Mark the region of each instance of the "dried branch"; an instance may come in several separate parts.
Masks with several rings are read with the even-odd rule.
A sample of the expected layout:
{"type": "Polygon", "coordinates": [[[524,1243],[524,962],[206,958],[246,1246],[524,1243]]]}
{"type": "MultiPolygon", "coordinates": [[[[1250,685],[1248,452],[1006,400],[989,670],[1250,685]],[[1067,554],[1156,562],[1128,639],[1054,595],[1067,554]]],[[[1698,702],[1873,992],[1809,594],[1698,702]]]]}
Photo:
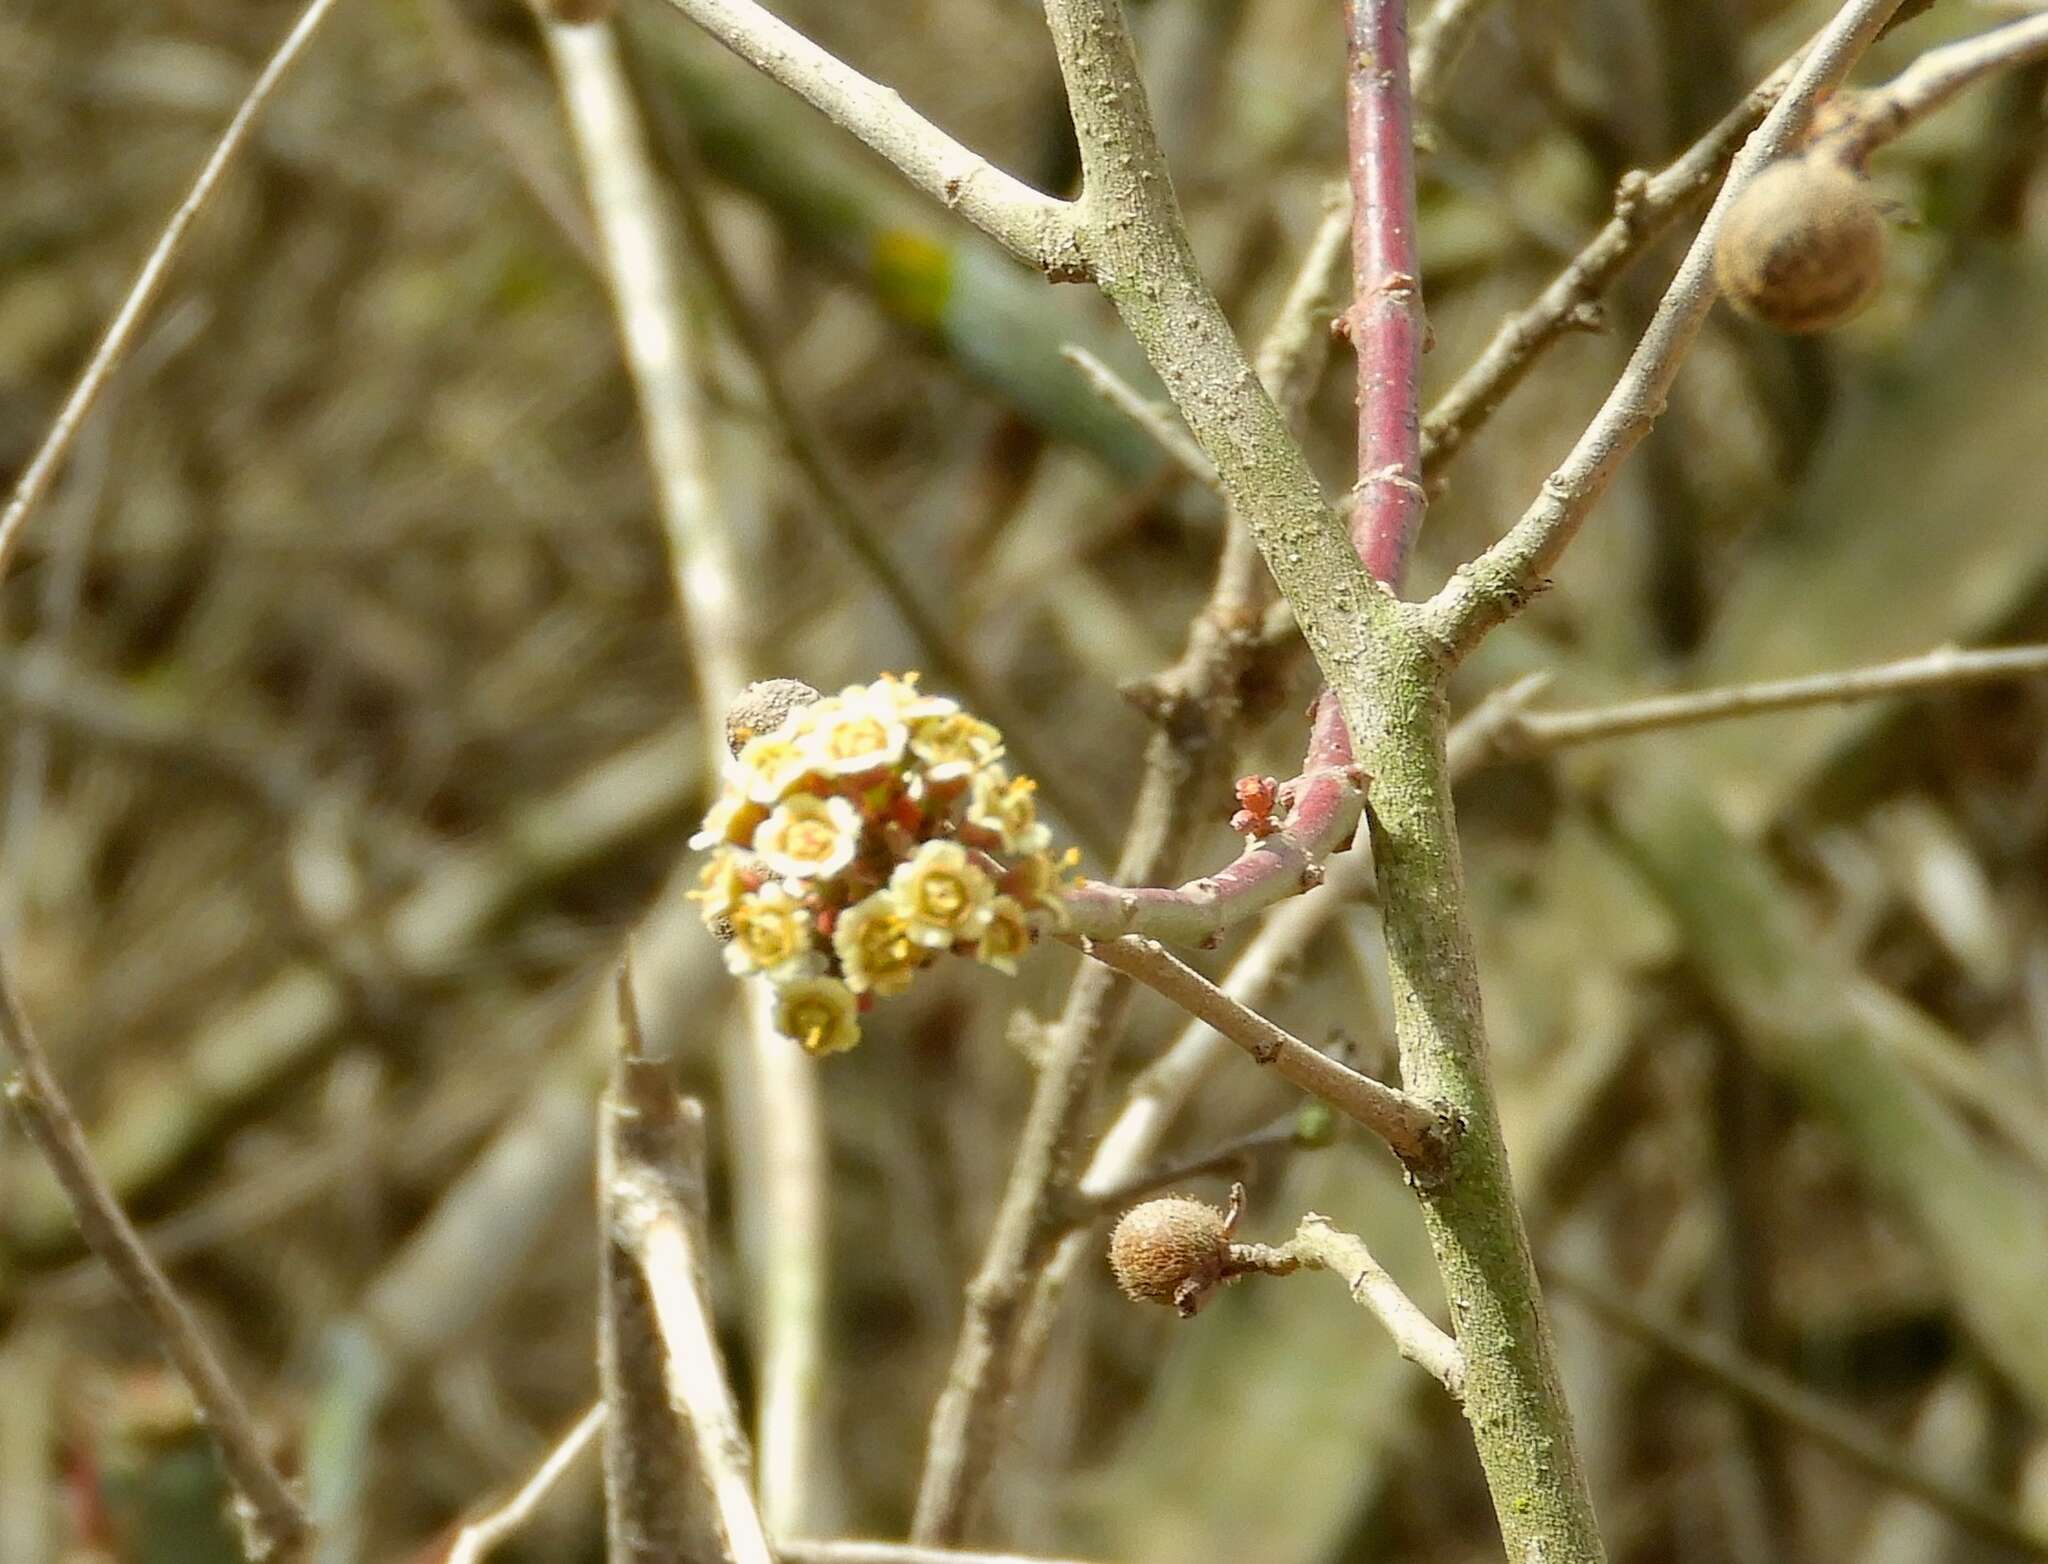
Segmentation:
{"type": "Polygon", "coordinates": [[[1455,1399],[1464,1400],[1466,1372],[1464,1354],[1456,1341],[1437,1325],[1377,1262],[1362,1239],[1333,1226],[1327,1218],[1311,1212],[1303,1217],[1294,1237],[1277,1251],[1305,1268],[1326,1270],[1345,1276],[1354,1299],[1380,1319],[1400,1354],[1437,1379],[1455,1399]]]}
{"type": "Polygon", "coordinates": [[[1621,377],[1571,452],[1545,481],[1540,495],[1506,535],[1459,571],[1425,608],[1425,631],[1454,659],[1470,649],[1488,630],[1512,616],[1536,591],[1621,466],[1664,409],[1667,392],[1717,295],[1713,272],[1715,243],[1722,216],[1747,180],[1798,142],[1820,97],[1841,82],[1896,8],[1899,0],[1851,0],[1816,38],[1787,89],[1735,159],[1730,174],[1621,377]]]}
{"type": "Polygon", "coordinates": [[[1956,95],[1995,73],[2048,57],[2048,15],[2010,22],[1975,36],[1926,52],[1882,88],[1853,95],[1845,105],[1846,121],[1829,128],[1828,145],[1857,167],[1875,150],[1902,134],[1916,122],[1950,102],[1956,95]]]}
{"type": "Polygon", "coordinates": [[[301,1557],[312,1539],[311,1524],[298,1497],[266,1453],[260,1429],[198,1325],[144,1245],[93,1162],[89,1144],[20,1005],[10,969],[0,961],[0,1039],[12,1064],[3,1092],[70,1200],[81,1234],[149,1324],[161,1348],[188,1385],[217,1446],[235,1497],[245,1548],[256,1564],[288,1564],[301,1557]]]}
{"type": "Polygon", "coordinates": [[[1789,84],[1804,54],[1783,63],[1678,157],[1655,175],[1626,174],[1617,186],[1614,215],[1527,307],[1505,317],[1477,358],[1435,401],[1421,423],[1421,458],[1428,482],[1439,483],[1442,471],[1520,383],[1540,356],[1563,335],[1602,324],[1598,301],[1660,237],[1719,181],[1739,148],[1789,84]]]}
{"type": "Polygon", "coordinates": [[[1096,355],[1073,343],[1062,348],[1062,357],[1077,369],[1094,393],[1136,425],[1184,475],[1211,492],[1222,493],[1220,481],[1212,463],[1180,426],[1171,410],[1147,398],[1096,355]]]}
{"type": "MultiPolygon", "coordinates": [[[[711,1316],[696,1273],[696,1252],[680,1210],[649,1208],[622,1213],[637,1247],[667,1354],[667,1386],[672,1403],[686,1420],[696,1443],[698,1459],[709,1479],[730,1558],[737,1564],[774,1564],[744,1465],[745,1438],[719,1357],[711,1316]]],[[[638,1192],[620,1191],[635,1206],[650,1193],[644,1185],[638,1192]]]]}
{"type": "Polygon", "coordinates": [[[670,4],[760,71],[788,88],[897,167],[911,181],[993,237],[1018,258],[1060,280],[1078,280],[1090,274],[1076,246],[1076,220],[1072,206],[1034,190],[981,158],[908,108],[899,94],[866,78],[750,0],[669,0],[670,4]]]}
{"type": "Polygon", "coordinates": [[[23,471],[0,518],[0,577],[4,575],[23,528],[53,482],[83,423],[131,347],[193,225],[208,203],[225,172],[247,140],[259,116],[334,5],[335,0],[311,0],[253,82],[178,208],[174,211],[28,467],[23,471]]]}
{"type": "Polygon", "coordinates": [[[495,1548],[523,1527],[563,1477],[587,1451],[606,1422],[606,1406],[601,1400],[590,1407],[514,1494],[499,1507],[462,1528],[447,1553],[444,1564],[481,1564],[495,1548]]]}
{"type": "Polygon", "coordinates": [[[1528,759],[1570,746],[1665,729],[1816,706],[1840,704],[2048,674],[2048,645],[1978,650],[1942,647],[1926,654],[1866,668],[1705,690],[1579,710],[1543,712],[1526,709],[1538,686],[1526,681],[1483,702],[1451,733],[1450,767],[1459,776],[1492,764],[1528,759]]]}
{"type": "Polygon", "coordinates": [[[1990,1493],[1954,1483],[1919,1466],[1865,1430],[1860,1421],[1787,1376],[1626,1296],[1591,1276],[1546,1262],[1544,1269],[1549,1281],[1619,1332],[1655,1350],[1708,1385],[1758,1407],[1792,1431],[1879,1483],[1915,1496],[1975,1536],[2036,1558],[2048,1558],[2048,1536],[1990,1493]]]}
{"type": "Polygon", "coordinates": [[[715,735],[716,717],[752,675],[744,652],[751,641],[736,580],[739,572],[716,502],[710,469],[705,398],[662,196],[611,27],[556,25],[543,26],[596,222],[628,366],[631,373],[679,599],[687,623],[705,726],[715,735]]]}
{"type": "Polygon", "coordinates": [[[1429,1104],[1350,1068],[1297,1038],[1247,1006],[1241,1004],[1151,940],[1126,938],[1112,941],[1078,940],[1083,953],[1145,984],[1215,1030],[1288,1081],[1324,1101],[1380,1138],[1419,1180],[1429,1181],[1443,1174],[1454,1130],[1446,1114],[1429,1104]]]}
{"type": "Polygon", "coordinates": [[[1358,356],[1358,477],[1350,530],[1359,557],[1373,577],[1397,592],[1424,510],[1418,424],[1420,364],[1425,330],[1416,212],[1415,179],[1404,0],[1346,0],[1346,95],[1352,192],[1354,301],[1342,319],[1358,356]]]}
{"type": "MultiPolygon", "coordinates": [[[[608,26],[549,26],[544,29],[576,140],[597,222],[641,414],[707,729],[717,747],[721,713],[755,673],[762,616],[754,611],[715,490],[700,355],[683,302],[682,264],[613,33],[608,26]]],[[[746,1005],[749,1141],[757,1156],[745,1185],[758,1206],[748,1230],[759,1236],[762,1383],[759,1406],[763,1504],[779,1526],[798,1523],[813,1456],[822,1373],[826,1279],[824,1134],[815,1072],[773,1027],[770,1009],[757,992],[746,1005]]]]}
{"type": "Polygon", "coordinates": [[[628,965],[617,984],[623,1042],[600,1116],[600,1205],[608,1279],[604,1363],[611,1432],[606,1443],[614,1561],[663,1558],[659,1547],[688,1535],[680,1523],[675,1490],[699,1486],[710,1502],[720,1558],[732,1564],[775,1564],[753,1496],[746,1439],[722,1362],[700,1267],[704,1187],[702,1111],[672,1093],[665,1065],[645,1053],[628,965]],[[682,1444],[664,1434],[653,1451],[640,1446],[638,1437],[650,1431],[645,1392],[662,1385],[682,1444]],[[676,1483],[678,1466],[662,1456],[681,1456],[690,1482],[676,1483]]]}

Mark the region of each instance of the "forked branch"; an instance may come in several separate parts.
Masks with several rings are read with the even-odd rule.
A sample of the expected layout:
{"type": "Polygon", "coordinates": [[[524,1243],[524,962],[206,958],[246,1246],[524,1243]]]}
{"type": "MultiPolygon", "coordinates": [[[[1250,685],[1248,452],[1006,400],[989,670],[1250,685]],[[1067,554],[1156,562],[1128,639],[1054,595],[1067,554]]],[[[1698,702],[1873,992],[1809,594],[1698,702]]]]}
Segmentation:
{"type": "Polygon", "coordinates": [[[1898,6],[1899,0],[1853,0],[1816,38],[1787,89],[1736,157],[1730,174],[1616,385],[1566,458],[1545,481],[1536,501],[1498,542],[1460,570],[1426,607],[1425,630],[1452,660],[1468,651],[1489,629],[1510,617],[1533,596],[1626,459],[1664,410],[1668,390],[1716,298],[1714,251],[1722,217],[1744,184],[1771,161],[1791,150],[1802,136],[1818,101],[1843,80],[1898,6]]]}
{"type": "Polygon", "coordinates": [[[1075,244],[1076,228],[1072,206],[1034,190],[953,139],[910,108],[900,94],[865,77],[751,0],[669,0],[670,4],[750,64],[789,89],[897,167],[911,182],[956,210],[1022,260],[1059,280],[1080,280],[1090,273],[1075,244]]]}

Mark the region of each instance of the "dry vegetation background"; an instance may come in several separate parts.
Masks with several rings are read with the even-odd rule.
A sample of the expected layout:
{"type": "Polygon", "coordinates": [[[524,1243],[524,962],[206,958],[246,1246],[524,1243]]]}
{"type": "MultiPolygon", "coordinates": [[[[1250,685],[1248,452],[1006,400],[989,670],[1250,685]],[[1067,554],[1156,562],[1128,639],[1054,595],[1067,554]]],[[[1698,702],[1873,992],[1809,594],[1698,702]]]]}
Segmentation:
{"type": "MultiPolygon", "coordinates": [[[[594,1394],[590,1110],[609,1046],[605,980],[636,922],[651,1018],[713,1114],[717,1297],[742,1398],[751,1395],[765,1243],[756,1101],[716,948],[661,891],[705,802],[702,725],[615,327],[533,20],[509,0],[350,0],[265,119],[1,593],[0,905],[26,997],[119,1185],[299,1469],[340,1500],[328,1560],[435,1560],[454,1518],[525,1472],[594,1394]]],[[[1915,1461],[2048,1526],[2048,1296],[2025,1293],[2048,1224],[2048,687],[2037,682],[1652,735],[1479,773],[1460,797],[1507,1126],[1540,1257],[1790,1374],[1915,1461]]],[[[2048,73],[2032,69],[1970,96],[1879,159],[1880,182],[1912,214],[1879,307],[1833,338],[1793,342],[1715,316],[1663,423],[1537,607],[1467,664],[1461,701],[1546,670],[1557,705],[1848,666],[1955,642],[2048,639],[2048,73]]],[[[1131,363],[1099,298],[1032,279],[657,5],[628,5],[625,38],[667,173],[707,217],[790,392],[952,641],[1009,693],[1100,874],[1147,729],[1116,688],[1171,661],[1207,586],[1221,518],[1057,358],[1067,340],[1131,363]]],[[[998,1479],[992,1538],[1123,1564],[1483,1559],[1498,1547],[1465,1428],[1329,1283],[1250,1281],[1189,1325],[1121,1301],[1094,1265],[1071,1296],[998,1479]]],[[[806,1529],[900,1536],[938,1387],[1029,1084],[1014,1011],[1055,1009],[1074,955],[1046,949],[1013,982],[958,962],[873,1018],[860,1051],[816,1065],[829,1147],[827,1346],[806,1529]]],[[[1450,80],[1422,167],[1432,384],[1442,384],[1608,213],[1616,177],[1675,154],[1826,15],[1824,4],[1503,0],[1450,80]]],[[[0,11],[0,472],[18,469],[147,245],[295,8],[250,0],[9,0],[0,11]]],[[[55,1191],[10,1125],[0,1126],[0,1561],[228,1564],[208,1454],[134,1318],[79,1250],[55,1191]]],[[[2008,1558],[1558,1290],[1560,1346],[1616,1559],[1918,1563],[2008,1558]]],[[[1145,0],[1133,13],[1203,264],[1247,333],[1269,317],[1343,160],[1339,33],[1329,0],[1145,0]]],[[[826,519],[715,291],[696,275],[690,305],[710,344],[718,464],[764,666],[827,687],[933,661],[826,519]]],[[[1037,8],[1018,0],[791,0],[782,13],[1021,177],[1061,190],[1074,172],[1058,81],[1037,8]]],[[[1518,512],[1608,385],[1676,253],[1664,245],[1607,302],[1611,332],[1569,337],[1461,458],[1425,532],[1414,585],[1428,588],[1518,512]]],[[[1357,1229],[1418,1294],[1435,1285],[1413,1208],[1379,1148],[1343,1136],[1253,1168],[1251,1236],[1280,1237],[1310,1207],[1357,1229]]],[[[1274,1013],[1299,1034],[1385,1049],[1374,912],[1361,904],[1315,942],[1274,1013]]],[[[1298,1099],[1232,1059],[1174,1134],[1177,1155],[1270,1121],[1298,1099]]],[[[1281,666],[1237,769],[1291,774],[1310,670],[1281,666]]],[[[503,1557],[596,1559],[595,1477],[584,1473],[503,1557]]],[[[1349,365],[1315,402],[1311,446],[1333,488],[1349,483],[1349,365]]],[[[1986,14],[1947,0],[1879,47],[1874,78],[1986,14]]],[[[1148,999],[1134,1007],[1108,1100],[1178,1027],[1148,999]]],[[[1195,865],[1231,852],[1225,789],[1195,865]]]]}

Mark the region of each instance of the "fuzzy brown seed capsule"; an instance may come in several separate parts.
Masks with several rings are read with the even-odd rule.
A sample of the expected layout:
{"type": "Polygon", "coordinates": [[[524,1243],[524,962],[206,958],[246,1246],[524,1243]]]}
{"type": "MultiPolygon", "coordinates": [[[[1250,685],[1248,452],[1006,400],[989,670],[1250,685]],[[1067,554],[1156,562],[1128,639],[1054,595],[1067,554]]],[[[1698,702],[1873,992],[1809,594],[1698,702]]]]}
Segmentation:
{"type": "Polygon", "coordinates": [[[1230,1254],[1230,1229],[1224,1213],[1202,1201],[1176,1196],[1147,1201],[1127,1211],[1112,1232],[1109,1244],[1109,1262],[1120,1289],[1132,1300],[1170,1304],[1184,1314],[1192,1314],[1206,1294],[1223,1281],[1230,1254]]]}
{"type": "Polygon", "coordinates": [[[791,712],[819,701],[819,692],[801,681],[787,678],[774,678],[749,684],[731,703],[725,715],[725,736],[730,750],[735,756],[751,738],[778,728],[791,712]]]}
{"type": "Polygon", "coordinates": [[[1715,247],[1716,280],[1733,307],[1745,315],[1788,333],[1812,333],[1838,326],[1866,306],[1882,281],[1888,244],[1886,224],[1862,177],[1822,153],[1783,159],[1765,169],[1739,193],[1726,215],[1715,247]]]}

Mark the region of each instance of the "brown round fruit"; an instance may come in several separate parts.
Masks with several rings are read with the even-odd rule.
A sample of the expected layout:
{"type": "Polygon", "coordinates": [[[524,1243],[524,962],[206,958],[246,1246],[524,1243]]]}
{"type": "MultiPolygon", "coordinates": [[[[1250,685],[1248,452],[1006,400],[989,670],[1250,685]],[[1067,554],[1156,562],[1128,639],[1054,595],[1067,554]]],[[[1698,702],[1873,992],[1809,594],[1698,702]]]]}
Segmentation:
{"type": "Polygon", "coordinates": [[[1231,1245],[1224,1213],[1198,1200],[1177,1196],[1150,1200],[1127,1211],[1114,1228],[1109,1241],[1109,1260],[1118,1285],[1128,1298],[1181,1307],[1221,1281],[1231,1245]]]}
{"type": "Polygon", "coordinates": [[[1826,331],[1852,317],[1868,304],[1882,281],[1888,244],[1887,228],[1863,178],[1823,155],[1783,159],[1762,171],[1737,195],[1724,220],[1716,243],[1715,268],[1718,285],[1738,312],[1788,333],[1826,331]]]}

